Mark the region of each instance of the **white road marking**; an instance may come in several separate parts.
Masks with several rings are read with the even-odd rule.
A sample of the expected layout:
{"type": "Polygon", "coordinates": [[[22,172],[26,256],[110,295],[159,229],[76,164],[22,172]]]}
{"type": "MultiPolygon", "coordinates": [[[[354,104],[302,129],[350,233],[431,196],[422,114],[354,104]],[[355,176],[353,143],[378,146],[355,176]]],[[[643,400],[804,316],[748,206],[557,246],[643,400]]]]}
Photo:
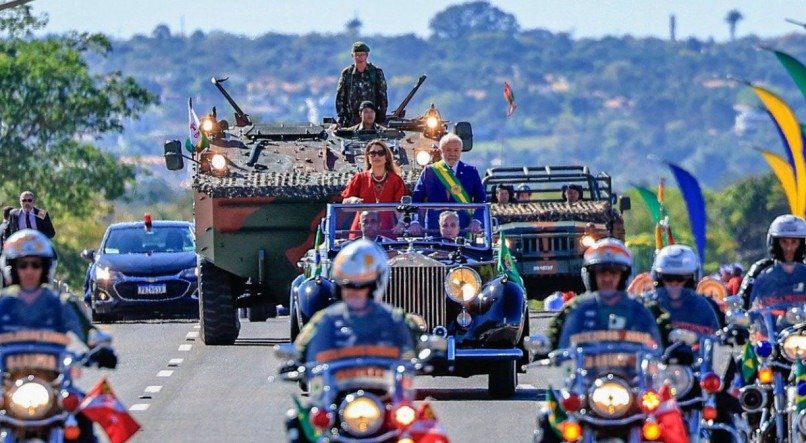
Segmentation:
{"type": "Polygon", "coordinates": [[[200,329],[200,324],[197,324],[192,327],[195,329],[200,329]]]}
{"type": "Polygon", "coordinates": [[[536,389],[536,387],[534,385],[530,384],[518,384],[519,389],[520,388],[529,389],[536,389]]]}
{"type": "Polygon", "coordinates": [[[181,351],[186,352],[191,350],[192,349],[192,345],[188,344],[183,344],[179,346],[178,351],[181,351]]]}
{"type": "Polygon", "coordinates": [[[157,373],[157,377],[170,377],[173,373],[175,371],[171,370],[162,370],[157,373]]]}
{"type": "Polygon", "coordinates": [[[153,385],[145,388],[145,392],[150,393],[157,393],[161,391],[162,387],[162,386],[157,385],[153,385]]]}
{"type": "Polygon", "coordinates": [[[186,336],[187,339],[194,339],[198,337],[199,335],[199,331],[190,331],[192,332],[188,332],[186,336]]]}
{"type": "Polygon", "coordinates": [[[148,409],[150,405],[148,404],[134,404],[128,409],[131,411],[144,411],[148,409]]]}
{"type": "Polygon", "coordinates": [[[171,359],[168,364],[169,367],[175,367],[180,365],[183,361],[183,359],[181,358],[174,358],[176,359],[171,359]]]}

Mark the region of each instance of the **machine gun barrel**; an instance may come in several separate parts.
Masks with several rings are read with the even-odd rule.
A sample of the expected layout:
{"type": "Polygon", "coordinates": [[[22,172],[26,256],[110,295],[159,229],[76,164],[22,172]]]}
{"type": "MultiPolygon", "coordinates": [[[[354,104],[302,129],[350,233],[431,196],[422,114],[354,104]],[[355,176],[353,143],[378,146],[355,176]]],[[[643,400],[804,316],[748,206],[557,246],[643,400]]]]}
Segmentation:
{"type": "Polygon", "coordinates": [[[419,78],[417,83],[401,103],[394,111],[391,116],[394,118],[403,118],[405,113],[405,108],[416,93],[427,77],[424,73],[419,78]]]}
{"type": "Polygon", "coordinates": [[[222,83],[229,78],[218,79],[212,76],[211,81],[218,89],[233,108],[235,112],[236,126],[240,127],[247,126],[252,124],[251,120],[248,115],[243,112],[239,106],[223,87],[222,83]]]}

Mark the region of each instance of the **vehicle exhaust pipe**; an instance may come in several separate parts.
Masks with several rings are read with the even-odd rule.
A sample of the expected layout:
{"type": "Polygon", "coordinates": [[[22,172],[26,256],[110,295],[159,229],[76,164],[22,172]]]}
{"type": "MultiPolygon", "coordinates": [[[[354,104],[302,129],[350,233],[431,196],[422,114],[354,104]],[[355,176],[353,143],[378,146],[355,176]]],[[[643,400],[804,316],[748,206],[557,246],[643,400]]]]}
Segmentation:
{"type": "Polygon", "coordinates": [[[739,401],[744,411],[752,413],[761,411],[767,404],[767,392],[764,390],[756,386],[746,386],[740,389],[739,401]]]}

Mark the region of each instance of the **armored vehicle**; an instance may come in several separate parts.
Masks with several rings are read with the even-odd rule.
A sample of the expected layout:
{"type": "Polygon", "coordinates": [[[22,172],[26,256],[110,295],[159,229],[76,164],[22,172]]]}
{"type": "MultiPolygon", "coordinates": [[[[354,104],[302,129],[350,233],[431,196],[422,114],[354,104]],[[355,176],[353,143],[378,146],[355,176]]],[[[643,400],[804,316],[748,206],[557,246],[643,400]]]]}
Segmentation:
{"type": "Polygon", "coordinates": [[[631,205],[629,197],[620,197],[612,191],[611,177],[603,172],[594,176],[586,166],[542,166],[514,168],[492,168],[487,170],[482,180],[488,195],[494,202],[495,188],[502,184],[520,196],[506,204],[492,203],[492,214],[500,224],[499,232],[503,234],[510,250],[516,259],[518,270],[523,279],[530,298],[543,298],[555,291],[567,291],[584,292],[584,287],[580,273],[584,251],[598,239],[611,236],[624,240],[623,212],[629,209],[631,205]],[[570,203],[564,199],[564,190],[574,186],[579,192],[581,200],[570,203]]]}
{"type": "Polygon", "coordinates": [[[383,138],[390,147],[408,185],[412,186],[424,166],[438,159],[437,141],[450,130],[463,139],[465,151],[472,149],[472,128],[468,122],[447,123],[433,104],[422,116],[405,119],[405,107],[426,78],[422,76],[397,109],[386,118],[386,127],[379,131],[354,131],[336,128],[333,119],[327,118],[320,124],[256,124],[246,115],[223,87],[223,80],[213,78],[212,82],[235,110],[235,124],[217,118],[215,108],[200,120],[200,128],[210,145],[187,156],[182,151],[182,143],[176,139],[166,142],[164,148],[166,165],[169,170],[183,169],[185,158],[192,163],[199,288],[200,336],[206,345],[225,345],[234,343],[239,333],[238,307],[248,307],[251,320],[263,320],[274,313],[276,305],[288,303],[291,282],[300,274],[299,261],[314,244],[315,233],[328,203],[341,201],[340,193],[354,173],[364,168],[364,145],[372,139],[383,138]]]}

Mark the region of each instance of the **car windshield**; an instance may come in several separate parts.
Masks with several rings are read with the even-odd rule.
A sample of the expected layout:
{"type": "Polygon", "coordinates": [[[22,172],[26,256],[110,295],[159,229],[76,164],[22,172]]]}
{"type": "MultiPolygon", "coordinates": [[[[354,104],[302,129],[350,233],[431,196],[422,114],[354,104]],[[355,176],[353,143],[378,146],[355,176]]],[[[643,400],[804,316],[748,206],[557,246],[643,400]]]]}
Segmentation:
{"type": "Polygon", "coordinates": [[[153,226],[150,231],[136,227],[111,229],[103,247],[103,254],[131,254],[192,252],[196,249],[193,233],[188,226],[153,226]]]}
{"type": "Polygon", "coordinates": [[[399,211],[400,207],[396,204],[360,204],[338,205],[329,205],[327,233],[331,247],[338,248],[349,241],[364,237],[383,243],[398,243],[418,242],[448,245],[460,245],[481,249],[489,249],[492,245],[491,239],[492,235],[489,205],[483,204],[412,204],[399,211]],[[470,225],[473,220],[477,220],[482,228],[480,233],[471,232],[470,225]],[[415,234],[411,227],[416,220],[421,227],[421,232],[415,234]]]}

